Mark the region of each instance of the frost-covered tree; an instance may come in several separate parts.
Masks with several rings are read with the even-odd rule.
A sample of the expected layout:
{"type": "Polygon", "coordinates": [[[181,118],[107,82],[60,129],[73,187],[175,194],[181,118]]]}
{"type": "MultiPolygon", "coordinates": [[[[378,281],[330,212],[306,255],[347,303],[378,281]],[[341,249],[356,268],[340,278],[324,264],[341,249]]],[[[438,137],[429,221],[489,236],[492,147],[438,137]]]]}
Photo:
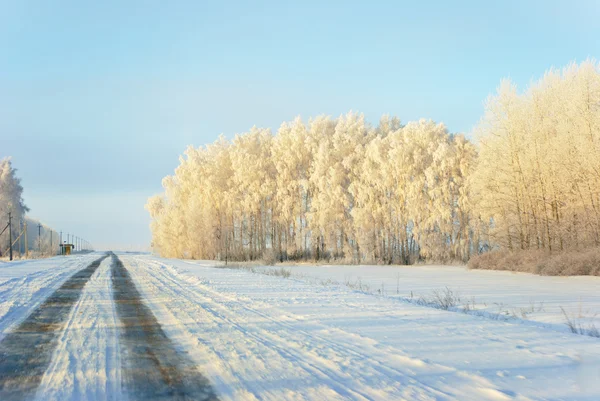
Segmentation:
{"type": "Polygon", "coordinates": [[[376,128],[365,123],[364,115],[350,112],[335,119],[323,115],[305,123],[299,118],[282,124],[274,137],[267,129],[253,128],[229,141],[221,136],[215,143],[204,148],[187,148],[174,175],[163,179],[164,194],[149,199],[147,208],[152,218],[153,245],[155,250],[166,256],[246,260],[260,258],[268,251],[281,260],[292,258],[341,258],[351,261],[370,261],[392,263],[409,263],[420,258],[443,260],[465,259],[476,246],[470,219],[467,181],[476,157],[475,147],[462,136],[449,134],[443,125],[424,120],[401,126],[398,117],[383,116],[376,128]]]}
{"type": "Polygon", "coordinates": [[[492,223],[491,238],[496,245],[510,249],[543,249],[551,251],[600,244],[600,64],[588,60],[578,65],[572,64],[561,70],[551,69],[521,95],[510,81],[503,81],[496,95],[489,98],[486,107],[486,113],[477,130],[480,138],[480,155],[477,167],[471,181],[476,198],[474,214],[492,223]]]}
{"type": "MultiPolygon", "coordinates": [[[[25,205],[22,197],[23,189],[19,179],[16,174],[16,170],[13,166],[10,158],[0,159],[0,231],[8,224],[8,213],[11,212],[12,216],[12,225],[13,233],[19,232],[19,225],[28,209],[25,205]]],[[[9,234],[6,230],[0,238],[0,252],[4,252],[9,246],[9,234]]]]}
{"type": "Polygon", "coordinates": [[[256,259],[270,251],[278,258],[343,258],[349,261],[371,261],[383,263],[410,263],[417,259],[438,260],[462,260],[491,247],[556,250],[600,244],[600,67],[594,60],[549,71],[523,94],[509,81],[502,82],[496,95],[488,98],[485,115],[476,130],[479,140],[478,148],[462,135],[449,133],[444,125],[422,120],[401,125],[397,117],[384,116],[375,128],[366,123],[363,115],[352,112],[335,119],[322,115],[305,123],[299,118],[282,124],[274,137],[268,129],[253,128],[229,141],[222,136],[213,144],[200,149],[188,148],[173,176],[163,179],[164,194],[150,199],[147,206],[152,218],[153,245],[162,255],[199,258],[256,259]]]}
{"type": "Polygon", "coordinates": [[[37,220],[27,217],[18,222],[14,239],[15,241],[14,252],[18,252],[21,256],[25,254],[25,244],[27,244],[30,257],[43,257],[56,255],[59,251],[60,240],[59,233],[54,230],[50,227],[37,220]],[[24,227],[27,223],[27,241],[25,241],[25,232],[24,227]],[[18,239],[17,236],[20,232],[22,234],[18,239]],[[41,228],[37,227],[41,224],[41,228]]]}
{"type": "Polygon", "coordinates": [[[258,258],[264,253],[268,243],[273,244],[272,224],[275,187],[275,168],[271,154],[272,138],[271,130],[253,127],[248,133],[236,136],[233,141],[231,151],[231,158],[233,174],[232,179],[232,194],[233,207],[237,214],[236,224],[240,229],[239,241],[241,245],[241,250],[252,260],[258,258]]]}
{"type": "Polygon", "coordinates": [[[307,128],[298,116],[294,121],[282,124],[273,140],[272,155],[275,171],[274,225],[275,241],[273,245],[282,258],[292,257],[296,258],[304,256],[307,252],[307,233],[308,229],[307,216],[310,204],[308,188],[309,171],[312,160],[312,154],[310,150],[310,145],[307,140],[307,128]]]}
{"type": "Polygon", "coordinates": [[[359,172],[359,165],[364,154],[364,147],[369,141],[373,132],[365,122],[363,115],[350,112],[346,115],[340,116],[336,122],[332,135],[323,138],[314,157],[314,167],[310,179],[315,187],[312,209],[323,244],[333,252],[334,257],[345,257],[345,253],[352,247],[350,243],[353,236],[354,227],[351,212],[354,205],[354,196],[349,189],[359,172]]]}

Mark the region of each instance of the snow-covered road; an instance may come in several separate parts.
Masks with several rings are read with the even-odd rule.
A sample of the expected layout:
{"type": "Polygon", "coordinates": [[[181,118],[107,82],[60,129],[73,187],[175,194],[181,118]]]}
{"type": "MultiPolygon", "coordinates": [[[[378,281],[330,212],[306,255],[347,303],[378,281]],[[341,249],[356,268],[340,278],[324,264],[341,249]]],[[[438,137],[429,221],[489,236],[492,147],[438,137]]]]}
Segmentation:
{"type": "Polygon", "coordinates": [[[123,398],[121,390],[121,355],[117,333],[118,321],[112,296],[111,273],[112,258],[105,258],[86,286],[79,300],[72,309],[64,328],[57,338],[57,345],[52,360],[43,377],[37,392],[37,400],[117,400],[123,398]]]}
{"type": "Polygon", "coordinates": [[[18,261],[0,264],[0,341],[11,328],[18,324],[30,314],[36,307],[69,278],[72,274],[86,266],[99,256],[95,254],[88,254],[86,255],[75,255],[70,258],[58,257],[38,260],[18,261]]]}
{"type": "MultiPolygon", "coordinates": [[[[209,263],[159,259],[150,255],[119,254],[117,258],[106,258],[92,274],[61,328],[56,331],[56,346],[34,397],[39,400],[70,400],[147,399],[152,393],[155,399],[196,399],[186,391],[199,384],[207,399],[238,400],[396,400],[494,400],[524,399],[600,400],[600,341],[594,338],[399,302],[394,299],[355,291],[347,287],[317,285],[303,280],[274,277],[242,270],[215,268],[209,263]],[[145,392],[135,377],[147,377],[148,388],[159,389],[161,380],[173,387],[173,392],[145,392]],[[141,354],[147,361],[139,364],[141,354]]],[[[10,310],[11,321],[22,321],[72,274],[99,258],[98,254],[77,259],[55,259],[53,269],[25,268],[15,282],[43,282],[36,291],[15,292],[14,296],[0,291],[0,310],[10,310]],[[3,305],[16,302],[30,307],[19,309],[25,315],[19,318],[15,308],[3,305]]],[[[11,333],[16,324],[4,324],[2,333],[11,333]]],[[[0,369],[8,362],[0,358],[0,369]]],[[[1,266],[0,277],[7,277],[1,266]]]]}

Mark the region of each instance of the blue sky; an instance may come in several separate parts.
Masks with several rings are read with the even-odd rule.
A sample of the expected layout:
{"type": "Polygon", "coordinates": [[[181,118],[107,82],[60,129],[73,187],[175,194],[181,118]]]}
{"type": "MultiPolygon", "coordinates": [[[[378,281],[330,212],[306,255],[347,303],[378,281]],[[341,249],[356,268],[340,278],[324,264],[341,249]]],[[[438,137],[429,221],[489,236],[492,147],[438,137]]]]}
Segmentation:
{"type": "Polygon", "coordinates": [[[483,102],[505,76],[524,87],[550,67],[600,56],[600,1],[419,1],[292,1],[216,2],[186,1],[0,1],[0,156],[11,156],[25,187],[25,199],[33,215],[56,229],[76,233],[101,247],[140,248],[150,243],[149,220],[143,207],[148,196],[161,191],[161,179],[176,168],[179,156],[189,144],[197,146],[214,141],[221,132],[230,137],[255,125],[277,128],[281,121],[321,114],[337,115],[350,110],[362,111],[373,124],[384,112],[398,115],[403,122],[425,117],[446,123],[450,131],[469,133],[483,113],[483,102]]]}

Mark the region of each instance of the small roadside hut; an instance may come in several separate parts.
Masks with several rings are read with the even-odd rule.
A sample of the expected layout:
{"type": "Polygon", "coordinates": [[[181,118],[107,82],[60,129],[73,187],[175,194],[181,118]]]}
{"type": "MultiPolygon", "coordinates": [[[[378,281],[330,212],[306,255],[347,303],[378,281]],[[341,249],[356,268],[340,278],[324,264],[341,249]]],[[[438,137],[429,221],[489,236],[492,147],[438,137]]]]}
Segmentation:
{"type": "Polygon", "coordinates": [[[61,255],[71,255],[73,248],[74,250],[74,245],[72,244],[66,244],[66,243],[60,245],[61,251],[61,255]]]}

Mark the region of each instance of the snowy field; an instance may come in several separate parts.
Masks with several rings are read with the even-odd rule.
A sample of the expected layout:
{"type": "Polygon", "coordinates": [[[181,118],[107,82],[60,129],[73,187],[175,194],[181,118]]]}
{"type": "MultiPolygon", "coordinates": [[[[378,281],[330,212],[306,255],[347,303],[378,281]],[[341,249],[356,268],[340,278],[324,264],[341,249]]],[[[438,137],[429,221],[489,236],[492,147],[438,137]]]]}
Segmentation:
{"type": "Polygon", "coordinates": [[[435,303],[439,301],[437,295],[444,299],[449,294],[454,304],[448,309],[490,318],[535,325],[558,331],[569,331],[568,319],[578,328],[595,335],[600,328],[600,277],[589,276],[559,277],[539,276],[526,273],[480,270],[469,270],[462,266],[393,266],[292,265],[280,267],[256,266],[254,270],[265,273],[273,273],[284,268],[293,278],[303,280],[318,285],[341,285],[405,302],[420,304],[435,303]]]}
{"type": "MultiPolygon", "coordinates": [[[[275,267],[258,268],[256,273],[243,269],[215,268],[214,263],[161,259],[150,255],[117,254],[143,300],[175,348],[190,359],[221,400],[528,400],[600,400],[600,339],[569,333],[554,308],[593,308],[599,304],[596,278],[550,278],[498,272],[470,272],[461,268],[435,267],[398,268],[390,267],[294,266],[290,278],[265,275],[275,267]],[[458,307],[448,311],[417,304],[414,300],[444,286],[460,292],[461,297],[475,297],[475,306],[492,308],[491,303],[504,303],[508,309],[526,307],[532,302],[545,304],[528,318],[496,319],[493,315],[462,313],[458,307]]],[[[32,399],[45,400],[73,400],[142,399],[123,384],[125,353],[118,334],[122,328],[114,299],[114,261],[107,257],[94,272],[58,333],[53,355],[32,399]]],[[[0,265],[0,326],[5,334],[72,275],[101,255],[90,255],[0,265]]]]}

